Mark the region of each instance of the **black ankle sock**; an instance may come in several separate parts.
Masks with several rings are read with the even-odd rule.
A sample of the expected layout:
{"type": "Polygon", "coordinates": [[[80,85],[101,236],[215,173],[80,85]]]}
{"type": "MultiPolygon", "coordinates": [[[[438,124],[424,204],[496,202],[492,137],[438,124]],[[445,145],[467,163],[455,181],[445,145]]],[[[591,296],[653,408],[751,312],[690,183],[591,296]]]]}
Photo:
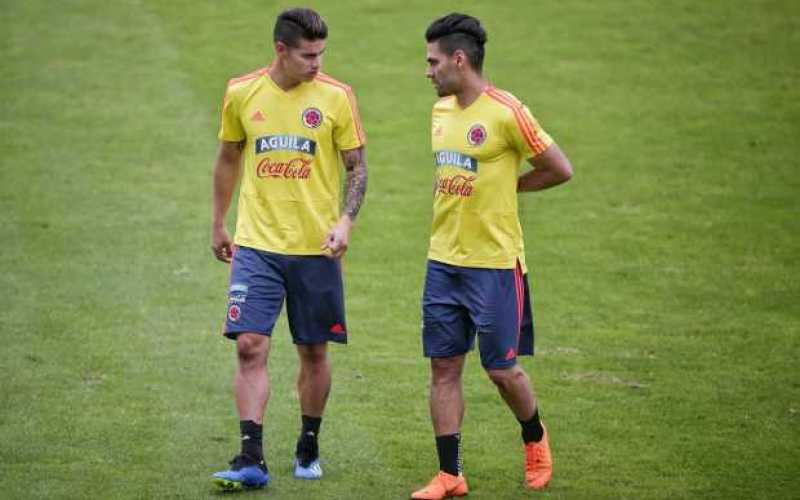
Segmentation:
{"type": "Polygon", "coordinates": [[[321,425],[322,417],[311,417],[306,415],[302,415],[302,434],[307,435],[310,431],[316,437],[319,433],[320,427],[321,425]]]}
{"type": "Polygon", "coordinates": [[[306,415],[302,415],[302,430],[296,446],[296,457],[304,467],[308,467],[310,463],[319,458],[318,436],[322,418],[320,417],[311,417],[306,415]]]}
{"type": "Polygon", "coordinates": [[[262,437],[262,432],[263,426],[251,420],[240,421],[241,445],[241,453],[247,455],[257,461],[263,460],[262,437]]]}
{"type": "Polygon", "coordinates": [[[440,470],[452,475],[459,475],[462,469],[461,452],[461,446],[460,433],[440,436],[436,436],[436,445],[440,466],[440,470]]]}
{"type": "Polygon", "coordinates": [[[532,417],[527,421],[518,420],[520,423],[522,430],[522,436],[524,443],[537,442],[541,441],[543,436],[544,430],[541,424],[537,407],[532,417]]]}

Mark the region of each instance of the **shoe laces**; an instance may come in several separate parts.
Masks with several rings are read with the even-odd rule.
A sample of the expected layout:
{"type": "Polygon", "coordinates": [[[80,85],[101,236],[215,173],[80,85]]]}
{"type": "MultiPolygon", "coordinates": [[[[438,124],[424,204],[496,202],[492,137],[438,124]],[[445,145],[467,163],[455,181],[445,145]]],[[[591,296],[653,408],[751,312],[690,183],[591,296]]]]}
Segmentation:
{"type": "Polygon", "coordinates": [[[451,490],[453,488],[458,485],[457,478],[460,476],[453,476],[443,471],[439,471],[428,484],[425,489],[441,489],[446,492],[451,490]],[[456,478],[456,480],[450,479],[454,477],[456,478]]]}
{"type": "Polygon", "coordinates": [[[435,491],[439,489],[447,490],[446,480],[441,471],[434,476],[422,490],[423,491],[435,491]]]}
{"type": "Polygon", "coordinates": [[[544,451],[543,447],[538,445],[534,443],[534,444],[526,446],[526,456],[525,467],[526,471],[534,472],[538,468],[539,464],[543,462],[543,455],[544,451]]]}

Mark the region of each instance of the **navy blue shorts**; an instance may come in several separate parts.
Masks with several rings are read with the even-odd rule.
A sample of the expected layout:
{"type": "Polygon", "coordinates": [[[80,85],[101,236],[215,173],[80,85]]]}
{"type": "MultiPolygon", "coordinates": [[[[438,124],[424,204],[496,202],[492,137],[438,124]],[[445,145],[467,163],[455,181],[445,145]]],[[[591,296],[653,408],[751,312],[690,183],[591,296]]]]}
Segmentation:
{"type": "Polygon", "coordinates": [[[519,265],[514,269],[486,269],[455,266],[429,260],[427,270],[422,302],[423,312],[423,347],[425,356],[434,358],[458,356],[472,350],[477,335],[482,366],[487,369],[502,369],[514,366],[518,355],[532,355],[534,335],[531,306],[527,275],[523,275],[519,265]]]}
{"type": "Polygon", "coordinates": [[[250,332],[270,336],[285,300],[290,331],[295,344],[317,344],[332,341],[342,343],[347,342],[342,279],[339,260],[333,260],[323,256],[298,256],[277,254],[240,246],[233,255],[227,313],[224,335],[234,340],[239,333],[250,332]]]}

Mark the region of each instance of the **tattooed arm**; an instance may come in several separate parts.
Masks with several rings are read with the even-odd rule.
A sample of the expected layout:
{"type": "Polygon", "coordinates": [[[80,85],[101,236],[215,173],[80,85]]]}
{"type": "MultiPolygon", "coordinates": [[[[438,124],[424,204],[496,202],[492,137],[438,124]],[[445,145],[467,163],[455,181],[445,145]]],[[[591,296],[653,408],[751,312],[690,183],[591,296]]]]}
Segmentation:
{"type": "Polygon", "coordinates": [[[351,221],[355,220],[366,193],[367,183],[367,174],[366,153],[363,146],[355,149],[342,152],[342,156],[347,173],[346,184],[345,213],[351,221]]]}
{"type": "Polygon", "coordinates": [[[322,250],[330,250],[330,258],[337,258],[343,255],[347,249],[349,242],[349,236],[352,225],[359,211],[365,195],[367,186],[367,173],[366,154],[363,146],[358,148],[341,152],[346,171],[346,189],[344,213],[336,224],[328,233],[322,246],[322,250]]]}

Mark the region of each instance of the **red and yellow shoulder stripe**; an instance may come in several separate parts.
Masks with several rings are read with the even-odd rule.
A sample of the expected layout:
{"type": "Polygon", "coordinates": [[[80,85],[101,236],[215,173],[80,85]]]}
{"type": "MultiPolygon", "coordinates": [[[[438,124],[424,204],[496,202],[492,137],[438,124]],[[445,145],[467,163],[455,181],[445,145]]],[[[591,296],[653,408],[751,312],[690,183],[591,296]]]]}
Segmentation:
{"type": "Polygon", "coordinates": [[[356,131],[359,142],[364,143],[366,139],[355,96],[350,86],[333,78],[326,74],[319,72],[315,79],[320,82],[342,89],[346,94],[353,118],[355,122],[356,131]]]}
{"type": "Polygon", "coordinates": [[[522,103],[510,94],[491,86],[486,89],[486,94],[492,99],[508,108],[512,111],[519,129],[529,148],[536,154],[543,152],[548,146],[537,133],[537,128],[528,114],[524,112],[522,103]]]}
{"type": "Polygon", "coordinates": [[[246,82],[254,79],[262,75],[266,74],[268,67],[263,67],[265,68],[260,68],[247,74],[232,78],[228,82],[229,87],[236,84],[246,82]]]}
{"type": "Polygon", "coordinates": [[[223,107],[228,99],[228,96],[232,87],[249,82],[267,73],[268,67],[264,67],[251,72],[244,75],[232,78],[227,83],[225,92],[223,98],[223,107]]]}

